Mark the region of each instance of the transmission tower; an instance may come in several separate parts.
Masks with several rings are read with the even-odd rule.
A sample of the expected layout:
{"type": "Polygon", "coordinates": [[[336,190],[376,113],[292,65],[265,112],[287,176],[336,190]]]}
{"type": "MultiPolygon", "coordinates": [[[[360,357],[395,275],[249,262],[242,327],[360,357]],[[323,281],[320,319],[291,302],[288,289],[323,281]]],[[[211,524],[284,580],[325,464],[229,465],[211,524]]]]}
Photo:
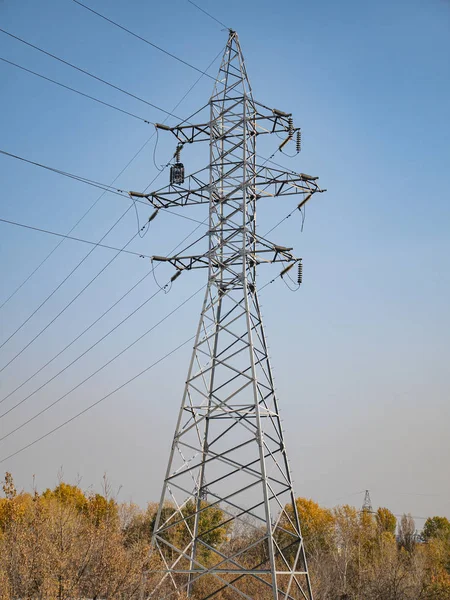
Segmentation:
{"type": "Polygon", "coordinates": [[[373,509],[371,500],[369,490],[365,490],[365,494],[362,509],[363,512],[367,512],[372,513],[373,509]]]}
{"type": "Polygon", "coordinates": [[[130,193],[145,198],[157,209],[202,204],[209,205],[208,251],[203,254],[153,258],[172,264],[177,270],[172,279],[189,269],[208,268],[208,281],[153,533],[153,556],[160,581],[149,597],[157,599],[187,597],[204,600],[211,598],[308,599],[313,598],[282,429],[256,287],[256,268],[261,263],[283,263],[282,275],[299,262],[290,249],[274,244],[256,233],[256,205],[261,198],[300,194],[299,209],[320,189],[316,177],[276,169],[258,162],[256,142],[259,135],[276,133],[283,136],[281,147],[296,136],[299,151],[300,134],[290,115],[254,101],[237,34],[231,30],[209,105],[209,115],[204,123],[157,127],[170,131],[177,139],[170,185],[150,194],[130,193]],[[196,142],[209,142],[210,164],[204,169],[185,178],[180,156],[183,145],[196,142]]]}

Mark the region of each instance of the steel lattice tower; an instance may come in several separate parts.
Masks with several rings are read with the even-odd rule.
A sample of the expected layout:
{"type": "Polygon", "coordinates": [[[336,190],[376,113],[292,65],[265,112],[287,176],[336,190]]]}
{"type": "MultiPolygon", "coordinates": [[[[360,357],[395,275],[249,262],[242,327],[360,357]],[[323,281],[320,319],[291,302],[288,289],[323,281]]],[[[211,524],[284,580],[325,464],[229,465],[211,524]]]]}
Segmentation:
{"type": "Polygon", "coordinates": [[[372,513],[373,509],[371,500],[369,490],[365,490],[364,503],[363,501],[362,511],[372,513]]]}
{"type": "MultiPolygon", "coordinates": [[[[179,171],[169,186],[150,194],[131,194],[147,198],[156,208],[175,207],[205,203],[209,204],[209,250],[203,255],[153,258],[170,262],[179,272],[200,267],[208,268],[208,281],[153,534],[153,558],[160,566],[160,582],[150,597],[160,599],[186,596],[204,600],[208,598],[313,599],[290,472],[256,288],[256,267],[262,262],[283,262],[285,271],[297,262],[290,249],[273,244],[256,233],[256,205],[261,197],[301,194],[300,208],[316,192],[321,191],[316,182],[317,178],[258,165],[255,142],[260,134],[283,133],[289,141],[296,131],[290,115],[264,106],[253,99],[237,34],[231,31],[209,105],[209,122],[197,125],[185,124],[169,128],[180,144],[204,141],[210,145],[210,163],[207,168],[186,178],[179,171]]],[[[178,150],[176,168],[181,167],[178,150]]]]}

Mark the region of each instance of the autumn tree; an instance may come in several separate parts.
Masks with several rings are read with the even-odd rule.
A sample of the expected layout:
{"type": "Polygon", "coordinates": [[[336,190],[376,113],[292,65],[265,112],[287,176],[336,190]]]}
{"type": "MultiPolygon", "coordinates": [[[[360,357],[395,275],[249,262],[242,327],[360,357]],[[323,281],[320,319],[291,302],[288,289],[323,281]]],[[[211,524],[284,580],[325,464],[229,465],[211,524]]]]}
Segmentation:
{"type": "Polygon", "coordinates": [[[397,520],[395,516],[389,509],[382,507],[377,509],[375,516],[377,526],[379,534],[384,533],[391,534],[393,537],[395,534],[397,524],[397,520]]]}
{"type": "MultiPolygon", "coordinates": [[[[3,494],[0,500],[0,600],[81,600],[140,600],[158,592],[155,597],[164,597],[174,591],[169,577],[157,588],[165,562],[158,552],[150,553],[151,535],[158,508],[157,503],[150,504],[144,510],[132,503],[118,504],[105,485],[103,493],[85,492],[79,487],[60,480],[55,488],[32,494],[17,490],[12,477],[8,472],[2,486],[3,494]]],[[[450,521],[445,517],[431,517],[425,522],[421,539],[417,538],[413,518],[408,514],[401,518],[395,538],[395,516],[386,508],[379,508],[374,514],[346,505],[330,510],[311,500],[300,498],[296,501],[316,600],[450,600],[450,521]]],[[[230,530],[227,525],[227,516],[218,505],[203,501],[198,524],[198,555],[203,563],[211,565],[222,560],[220,551],[226,556],[237,554],[250,544],[251,548],[241,560],[249,567],[268,565],[269,556],[265,529],[259,523],[249,519],[230,530]]],[[[238,577],[234,584],[239,592],[228,589],[220,578],[208,574],[196,580],[189,600],[213,596],[215,600],[235,600],[236,594],[260,600],[273,600],[272,590],[263,577],[238,577]]],[[[188,503],[179,509],[169,504],[162,507],[162,520],[173,525],[165,531],[166,539],[177,547],[189,545],[194,524],[195,505],[188,503]]],[[[279,522],[277,542],[283,549],[283,537],[292,525],[292,507],[288,507],[279,522]]],[[[181,594],[179,600],[188,600],[181,594]]]]}
{"type": "Polygon", "coordinates": [[[446,517],[434,516],[435,517],[428,518],[425,522],[421,536],[424,541],[428,541],[432,539],[441,539],[445,540],[450,538],[450,521],[446,517]]]}
{"type": "Polygon", "coordinates": [[[399,546],[410,552],[414,549],[416,541],[416,528],[414,520],[410,514],[404,514],[401,518],[398,529],[398,540],[399,546]]]}

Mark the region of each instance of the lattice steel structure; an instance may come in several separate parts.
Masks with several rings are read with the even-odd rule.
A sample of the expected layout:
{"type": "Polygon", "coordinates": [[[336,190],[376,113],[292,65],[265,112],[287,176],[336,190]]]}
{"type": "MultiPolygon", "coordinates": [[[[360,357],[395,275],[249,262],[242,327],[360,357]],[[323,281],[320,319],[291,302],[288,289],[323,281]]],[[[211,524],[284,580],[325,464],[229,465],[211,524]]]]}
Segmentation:
{"type": "Polygon", "coordinates": [[[367,512],[372,513],[373,509],[369,490],[365,490],[365,494],[362,509],[363,512],[367,512]]]}
{"type": "Polygon", "coordinates": [[[260,198],[300,194],[300,208],[319,188],[315,177],[281,170],[257,163],[256,142],[259,135],[279,132],[289,141],[296,131],[290,115],[264,106],[253,99],[237,34],[231,31],[209,106],[209,121],[202,124],[185,124],[169,128],[180,144],[202,141],[210,142],[210,164],[206,169],[150,194],[132,194],[147,198],[155,208],[174,207],[206,203],[209,207],[209,249],[205,254],[154,258],[169,262],[180,272],[195,268],[208,268],[208,282],[172,446],[153,534],[153,558],[160,574],[159,583],[149,597],[160,599],[186,596],[204,600],[211,598],[313,599],[288,461],[256,287],[256,267],[263,262],[283,262],[283,273],[297,262],[291,249],[271,243],[256,233],[256,205],[260,198]]]}

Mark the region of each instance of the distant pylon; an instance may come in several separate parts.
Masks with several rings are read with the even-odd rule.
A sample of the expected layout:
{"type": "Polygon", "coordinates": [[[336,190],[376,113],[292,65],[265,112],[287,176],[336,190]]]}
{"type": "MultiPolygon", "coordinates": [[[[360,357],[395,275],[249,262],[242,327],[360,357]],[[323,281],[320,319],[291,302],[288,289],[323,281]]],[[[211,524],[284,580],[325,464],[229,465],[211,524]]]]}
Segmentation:
{"type": "Polygon", "coordinates": [[[256,206],[262,198],[300,195],[299,210],[319,189],[316,177],[275,168],[258,163],[256,144],[262,135],[275,133],[285,138],[280,147],[284,147],[299,129],[294,127],[291,115],[255,102],[249,82],[237,34],[231,30],[209,107],[209,116],[198,125],[156,126],[174,133],[179,145],[208,141],[210,162],[206,168],[185,178],[178,145],[169,186],[144,196],[156,209],[204,204],[209,206],[208,248],[205,253],[153,258],[176,267],[174,278],[191,269],[204,268],[208,269],[208,282],[154,528],[152,543],[155,568],[160,574],[159,582],[149,595],[154,599],[190,597],[199,600],[216,598],[274,600],[309,600],[313,598],[294,493],[257,291],[257,267],[262,263],[282,263],[281,277],[299,261],[289,248],[272,243],[258,234],[256,228],[256,206]]]}
{"type": "Polygon", "coordinates": [[[363,504],[362,509],[363,512],[373,512],[373,509],[371,500],[369,490],[365,490],[365,495],[363,504]]]}

